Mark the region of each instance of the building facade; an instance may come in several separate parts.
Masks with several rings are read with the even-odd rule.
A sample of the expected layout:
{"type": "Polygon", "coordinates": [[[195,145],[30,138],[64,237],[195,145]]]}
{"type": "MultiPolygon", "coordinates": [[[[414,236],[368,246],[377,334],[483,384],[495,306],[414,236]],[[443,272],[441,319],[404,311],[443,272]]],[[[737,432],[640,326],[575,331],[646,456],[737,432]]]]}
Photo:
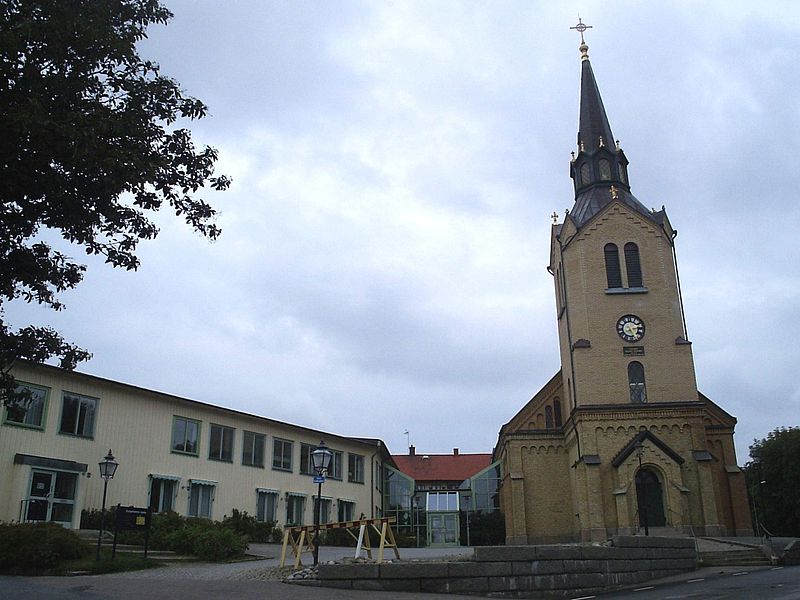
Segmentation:
{"type": "Polygon", "coordinates": [[[663,210],[649,210],[632,195],[628,177],[628,160],[612,134],[588,56],[588,47],[582,42],[580,115],[578,146],[570,165],[576,200],[561,224],[552,225],[548,272],[554,277],[561,369],[501,430],[494,457],[502,461],[504,476],[501,492],[508,544],[607,539],[608,535],[644,532],[742,535],[751,531],[744,476],[737,465],[733,436],[736,419],[697,390],[692,349],[684,318],[675,249],[676,232],[663,210]]]}
{"type": "Polygon", "coordinates": [[[82,509],[100,509],[103,489],[97,466],[110,448],[120,465],[108,488],[107,506],[124,504],[219,520],[236,509],[279,525],[312,523],[317,486],[313,482],[310,453],[322,439],[335,454],[323,490],[321,506],[323,523],[382,514],[382,472],[392,459],[381,440],[349,437],[319,431],[54,367],[22,363],[12,370],[21,388],[31,391],[29,399],[4,408],[0,432],[0,521],[55,521],[69,528],[79,528],[82,509]]]}
{"type": "Polygon", "coordinates": [[[385,515],[397,517],[398,534],[410,536],[418,546],[492,545],[504,542],[504,533],[499,501],[499,487],[501,479],[500,463],[493,461],[490,453],[462,454],[455,448],[452,454],[417,454],[414,446],[410,446],[408,455],[393,455],[394,467],[387,465],[385,479],[385,515]]]}

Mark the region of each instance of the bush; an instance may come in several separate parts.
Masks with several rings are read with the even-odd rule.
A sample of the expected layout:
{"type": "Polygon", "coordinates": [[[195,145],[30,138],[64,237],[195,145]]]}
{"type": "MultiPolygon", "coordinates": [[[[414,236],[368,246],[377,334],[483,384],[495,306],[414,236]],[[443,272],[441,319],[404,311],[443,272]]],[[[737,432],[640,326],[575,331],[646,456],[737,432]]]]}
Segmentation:
{"type": "Polygon", "coordinates": [[[34,524],[0,524],[0,572],[7,574],[40,574],[56,567],[63,561],[79,559],[90,554],[90,548],[73,532],[55,523],[38,523],[34,524]]]}
{"type": "Polygon", "coordinates": [[[222,522],[222,525],[240,535],[245,535],[248,541],[255,542],[266,543],[273,539],[274,522],[259,522],[255,517],[250,515],[245,511],[240,511],[234,508],[230,517],[225,517],[222,522]]]}

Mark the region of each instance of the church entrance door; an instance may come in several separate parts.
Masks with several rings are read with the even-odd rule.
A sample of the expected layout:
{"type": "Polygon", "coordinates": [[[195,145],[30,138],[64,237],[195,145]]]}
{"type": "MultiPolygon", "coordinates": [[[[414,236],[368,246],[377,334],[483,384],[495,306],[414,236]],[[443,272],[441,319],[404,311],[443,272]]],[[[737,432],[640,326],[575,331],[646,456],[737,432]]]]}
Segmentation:
{"type": "Polygon", "coordinates": [[[639,523],[641,527],[662,527],[666,525],[665,514],[663,500],[663,492],[661,483],[657,475],[651,469],[643,468],[636,473],[636,488],[639,518],[639,523]]]}

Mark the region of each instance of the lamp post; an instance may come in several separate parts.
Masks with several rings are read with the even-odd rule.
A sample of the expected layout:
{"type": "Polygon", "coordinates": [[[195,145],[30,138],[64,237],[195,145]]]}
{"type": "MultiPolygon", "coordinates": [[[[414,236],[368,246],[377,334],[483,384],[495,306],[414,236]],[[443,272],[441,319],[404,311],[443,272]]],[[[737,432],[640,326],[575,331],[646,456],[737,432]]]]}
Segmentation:
{"type": "Polygon", "coordinates": [[[319,446],[311,452],[311,458],[313,467],[316,474],[314,481],[318,484],[317,505],[314,516],[314,527],[315,525],[314,540],[313,563],[316,567],[318,563],[319,547],[319,531],[322,507],[321,502],[321,489],[333,454],[327,447],[322,440],[319,446]]]}
{"type": "Polygon", "coordinates": [[[644,527],[646,536],[649,536],[649,532],[647,514],[647,478],[642,475],[642,467],[643,445],[640,439],[635,444],[639,467],[639,471],[637,474],[637,479],[640,479],[642,486],[637,485],[637,498],[640,510],[640,514],[644,527]],[[639,489],[641,487],[641,495],[639,489]]]}
{"type": "Polygon", "coordinates": [[[107,490],[108,481],[114,477],[118,464],[113,455],[110,448],[108,454],[104,457],[103,461],[99,462],[100,475],[104,482],[101,517],[101,524],[98,536],[96,552],[96,561],[100,560],[101,545],[102,535],[104,530],[105,520],[105,510],[107,490]]]}

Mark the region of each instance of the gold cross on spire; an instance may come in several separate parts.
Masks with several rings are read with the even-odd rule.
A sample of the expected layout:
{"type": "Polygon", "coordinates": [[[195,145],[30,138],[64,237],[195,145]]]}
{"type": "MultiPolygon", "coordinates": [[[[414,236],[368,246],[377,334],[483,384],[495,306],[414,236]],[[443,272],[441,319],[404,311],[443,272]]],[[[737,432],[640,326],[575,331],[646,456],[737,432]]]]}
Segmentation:
{"type": "Polygon", "coordinates": [[[569,28],[575,30],[579,32],[581,36],[581,44],[585,46],[584,32],[588,29],[593,27],[582,23],[581,17],[579,16],[579,21],[577,25],[569,28]]]}
{"type": "Polygon", "coordinates": [[[593,27],[582,23],[580,16],[579,17],[579,21],[577,25],[569,28],[575,30],[579,32],[581,36],[581,44],[579,47],[581,54],[581,61],[588,60],[588,47],[585,42],[584,32],[588,29],[593,27]]]}

